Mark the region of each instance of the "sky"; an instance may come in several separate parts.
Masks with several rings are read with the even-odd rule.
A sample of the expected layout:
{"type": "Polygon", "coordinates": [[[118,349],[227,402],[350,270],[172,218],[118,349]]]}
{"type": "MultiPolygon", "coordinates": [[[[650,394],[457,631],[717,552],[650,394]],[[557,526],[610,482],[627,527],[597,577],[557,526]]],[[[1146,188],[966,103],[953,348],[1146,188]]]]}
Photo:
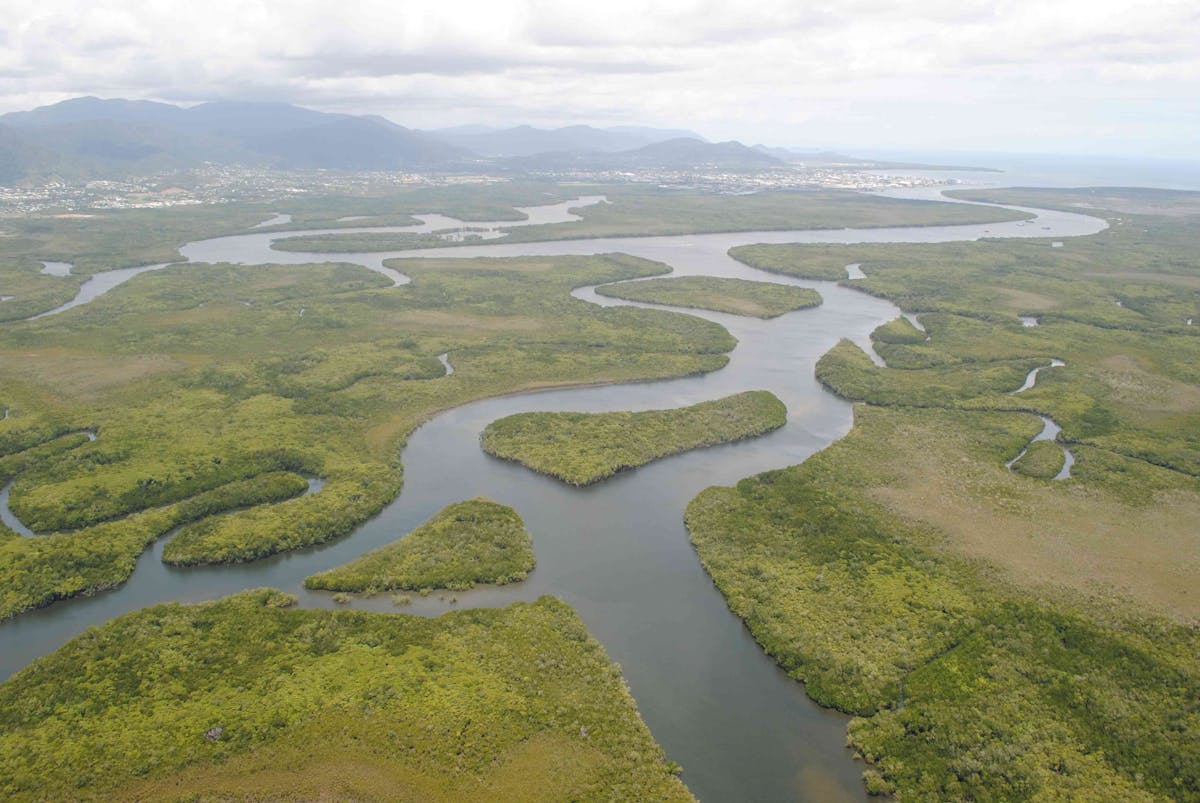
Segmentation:
{"type": "Polygon", "coordinates": [[[0,0],[0,112],[26,109],[81,95],[151,99],[184,104],[216,99],[285,101],[329,111],[381,114],[405,126],[631,124],[689,128],[708,137],[783,146],[1035,152],[1200,158],[1200,2],[1196,0],[1039,0],[1030,3],[1001,0],[842,0],[828,3],[799,0],[546,2],[542,0],[338,0],[202,0],[0,0]]]}

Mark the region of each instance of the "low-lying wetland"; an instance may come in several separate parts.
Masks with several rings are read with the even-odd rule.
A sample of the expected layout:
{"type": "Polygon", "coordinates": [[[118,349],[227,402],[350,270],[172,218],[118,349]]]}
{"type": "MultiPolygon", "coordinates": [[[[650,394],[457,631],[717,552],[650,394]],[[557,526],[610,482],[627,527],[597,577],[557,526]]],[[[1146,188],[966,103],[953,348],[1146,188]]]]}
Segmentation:
{"type": "MultiPolygon", "coordinates": [[[[204,551],[253,543],[257,517],[291,527],[286,506],[329,496],[328,521],[339,522],[362,477],[401,477],[395,451],[405,443],[405,492],[349,539],[249,565],[178,571],[151,566],[148,552],[126,589],[69,605],[79,620],[99,621],[156,599],[206,598],[273,578],[311,606],[333,606],[328,595],[303,591],[298,581],[395,539],[451,502],[482,493],[518,509],[539,540],[538,569],[523,583],[467,591],[460,605],[500,605],[553,592],[573,604],[623,667],[648,723],[703,799],[861,796],[860,771],[840,749],[845,721],[803,704],[803,688],[775,672],[725,608],[726,602],[814,698],[854,713],[853,744],[869,759],[868,786],[918,797],[975,798],[986,788],[1011,796],[1072,788],[1135,799],[1196,782],[1185,701],[1197,696],[1187,628],[1135,614],[1117,596],[1184,621],[1196,566],[1161,556],[1195,554],[1183,524],[1197,520],[1186,442],[1170,436],[1190,420],[1188,356],[1156,343],[1182,304],[1166,294],[1121,290],[1127,305],[1094,305],[1053,285],[1039,300],[1041,327],[1024,328],[1017,318],[1034,284],[973,253],[999,246],[927,245],[902,280],[879,269],[882,246],[821,246],[841,271],[858,259],[866,278],[852,282],[889,299],[909,282],[919,289],[902,303],[928,331],[897,323],[874,338],[884,369],[850,346],[837,346],[831,383],[886,406],[860,406],[851,436],[802,463],[850,427],[850,408],[814,385],[811,366],[843,336],[868,347],[868,332],[899,314],[892,304],[832,285],[818,287],[827,304],[770,321],[703,312],[709,321],[652,310],[596,310],[567,297],[580,286],[662,273],[661,264],[555,256],[545,271],[505,270],[503,264],[392,262],[415,280],[404,288],[352,266],[187,266],[146,276],[54,321],[6,326],[0,369],[25,352],[42,357],[46,372],[4,387],[13,418],[0,425],[4,472],[36,501],[40,466],[61,463],[78,485],[70,515],[92,523],[63,534],[68,538],[153,517],[157,527],[177,494],[247,465],[225,459],[266,460],[257,445],[285,441],[297,466],[330,479],[318,494],[218,517],[204,551]],[[515,412],[663,410],[756,388],[772,389],[793,413],[790,424],[760,438],[682,454],[590,488],[575,489],[482,456],[475,437],[487,423],[515,412]],[[156,412],[151,427],[188,432],[179,449],[203,457],[176,478],[149,460],[171,441],[120,427],[119,407],[170,394],[203,413],[208,397],[240,412],[229,421],[156,412]],[[1052,483],[1003,468],[1040,429],[1034,411],[1055,416],[1079,459],[1071,480],[1052,483]],[[107,388],[80,387],[53,361],[92,352],[116,364],[147,351],[171,354],[176,366],[107,388]],[[690,379],[493,399],[458,408],[407,434],[436,410],[508,390],[686,374],[690,379]],[[800,466],[702,494],[687,512],[694,540],[726,600],[711,589],[685,539],[678,512],[699,489],[796,462],[800,466]],[[1001,274],[986,305],[944,289],[970,283],[945,263],[1001,274]],[[111,463],[119,480],[158,479],[121,502],[87,488],[111,463]],[[80,426],[97,426],[100,444],[56,445],[55,439],[80,426]],[[1068,362],[1014,397],[1027,372],[1058,356],[1068,362]],[[1107,316],[1150,310],[1130,328],[1112,327],[1107,316]],[[123,514],[120,505],[147,499],[164,506],[123,514]],[[259,421],[277,419],[284,428],[255,436],[259,421]],[[1138,538],[1115,543],[1100,534],[1133,531],[1138,538]],[[924,408],[904,403],[908,391],[921,392],[924,408]],[[137,338],[110,335],[115,321],[137,338]],[[451,354],[452,376],[437,358],[451,354]]],[[[741,279],[755,276],[723,256],[736,237],[618,244],[677,267],[741,279]]],[[[244,781],[308,755],[314,731],[221,766],[244,781]]],[[[45,650],[73,627],[52,607],[1,626],[45,650]]],[[[169,783],[232,783],[199,763],[184,776],[155,763],[169,783]]],[[[465,248],[455,256],[515,255],[515,245],[465,248]]],[[[1089,247],[1077,237],[1046,253],[1065,258],[1089,247]]],[[[918,239],[963,237],[963,230],[910,231],[918,239]]],[[[445,603],[418,596],[413,612],[438,613],[445,603]]],[[[600,244],[545,243],[529,250],[600,248],[600,244]]],[[[354,599],[352,606],[390,608],[389,600],[354,599]]]]}

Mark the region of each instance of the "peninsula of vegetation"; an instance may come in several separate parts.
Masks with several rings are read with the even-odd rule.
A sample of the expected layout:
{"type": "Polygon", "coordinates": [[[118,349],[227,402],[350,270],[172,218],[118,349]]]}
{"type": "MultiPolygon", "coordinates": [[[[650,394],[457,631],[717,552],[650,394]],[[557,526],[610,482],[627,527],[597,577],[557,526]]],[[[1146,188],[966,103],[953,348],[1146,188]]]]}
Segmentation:
{"type": "Polygon", "coordinates": [[[588,485],[668,455],[760,435],[785,425],[787,414],[785,405],[768,391],[749,391],[683,408],[637,412],[589,413],[557,412],[516,414],[490,423],[481,436],[482,449],[496,457],[514,461],[575,486],[588,485]]]}
{"type": "Polygon", "coordinates": [[[457,239],[452,242],[443,237],[437,232],[354,232],[299,235],[281,238],[272,242],[271,246],[275,251],[330,254],[353,252],[383,252],[440,247],[452,244],[462,244],[463,239],[457,239]]]}
{"type": "MultiPolygon", "coordinates": [[[[923,226],[1012,221],[1031,217],[1026,213],[992,207],[881,197],[844,190],[773,190],[744,195],[721,195],[695,190],[665,189],[633,185],[606,185],[596,189],[607,195],[609,202],[575,209],[580,221],[503,228],[504,238],[494,242],[530,242],[554,240],[765,230],[864,228],[887,226],[923,226]]],[[[433,235],[404,232],[354,232],[304,236],[298,244],[287,238],[275,241],[272,246],[280,250],[298,250],[337,253],[371,251],[386,251],[458,245],[433,235]]]]}
{"type": "Polygon", "coordinates": [[[731,257],[747,265],[756,269],[820,281],[840,281],[847,278],[846,263],[840,263],[841,255],[814,254],[810,251],[800,250],[800,246],[753,244],[732,247],[728,252],[731,257]]]}
{"type": "Polygon", "coordinates": [[[374,550],[345,565],[308,577],[304,584],[309,588],[345,592],[443,589],[466,590],[478,583],[502,585],[523,580],[536,564],[531,540],[517,511],[487,499],[477,498],[449,506],[397,541],[374,550]]]}
{"type": "Polygon", "coordinates": [[[885,368],[845,340],[818,362],[818,378],[843,397],[859,401],[851,434],[802,464],[744,480],[734,488],[710,488],[691,502],[686,517],[693,542],[715,582],[764,648],[820,702],[853,714],[850,743],[868,761],[867,788],[909,800],[1043,799],[1196,800],[1200,794],[1200,729],[1195,727],[1195,700],[1200,698],[1200,600],[1193,591],[1200,582],[1200,441],[1200,339],[1195,328],[1197,278],[1190,248],[1200,234],[1200,194],[1145,191],[1026,191],[978,192],[973,197],[1077,209],[1083,204],[1108,211],[1109,230],[1055,247],[1046,241],[868,245],[764,245],[732,252],[750,264],[808,278],[845,278],[844,265],[860,262],[866,277],[853,285],[920,313],[926,334],[898,321],[879,328],[872,339],[885,368]],[[1054,418],[1076,459],[1070,479],[1049,483],[1063,465],[1062,448],[1039,440],[1008,471],[1007,467],[1043,426],[1033,412],[1054,418]],[[1036,385],[1014,397],[1028,371],[1056,357],[1067,364],[1038,375],[1036,385]],[[1041,325],[1022,327],[1019,317],[1033,315],[1041,325]]]}
{"type": "Polygon", "coordinates": [[[762,318],[772,318],[791,311],[819,306],[821,298],[817,291],[793,286],[731,278],[699,276],[686,276],[602,285],[595,290],[600,295],[635,301],[709,310],[762,318]]]}
{"type": "Polygon", "coordinates": [[[735,341],[720,325],[680,313],[628,308],[602,309],[569,296],[572,287],[663,274],[663,264],[619,255],[410,261],[403,266],[413,283],[398,288],[366,268],[339,264],[288,266],[183,265],[142,275],[68,314],[7,325],[0,333],[0,404],[9,414],[0,423],[0,484],[12,480],[10,508],[39,538],[22,537],[0,526],[0,619],[56,600],[117,586],[132,573],[137,557],[150,543],[183,524],[164,549],[165,562],[181,565],[239,562],[327,541],[349,532],[392,500],[401,488],[400,448],[410,430],[439,410],[487,396],[561,384],[627,381],[708,372],[724,365],[735,341]],[[321,491],[301,496],[304,475],[325,478],[321,491]],[[453,351],[456,371],[449,377],[436,355],[453,351]],[[293,475],[285,484],[270,478],[280,471],[293,475]],[[91,442],[80,431],[98,432],[91,442]]]}
{"type": "Polygon", "coordinates": [[[453,612],[434,619],[404,615],[289,608],[292,598],[277,591],[259,589],[201,605],[168,604],[137,611],[85,633],[0,686],[0,796],[9,801],[193,799],[348,800],[525,800],[532,789],[541,797],[575,800],[693,800],[644,724],[615,666],[568,605],[549,597],[504,608],[453,612]]]}
{"type": "Polygon", "coordinates": [[[1063,450],[1059,445],[1049,440],[1042,440],[1031,443],[1027,450],[1011,465],[1012,470],[1024,475],[1047,480],[1055,478],[1063,468],[1065,461],[1063,450]]]}

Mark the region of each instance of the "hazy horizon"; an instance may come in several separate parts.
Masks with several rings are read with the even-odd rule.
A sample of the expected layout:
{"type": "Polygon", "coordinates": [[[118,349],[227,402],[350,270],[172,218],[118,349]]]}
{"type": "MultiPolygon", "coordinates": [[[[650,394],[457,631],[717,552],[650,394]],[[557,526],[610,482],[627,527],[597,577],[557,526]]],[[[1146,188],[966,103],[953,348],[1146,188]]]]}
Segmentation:
{"type": "MultiPolygon", "coordinates": [[[[440,131],[476,128],[493,132],[522,127],[550,130],[580,126],[614,130],[643,128],[659,130],[678,130],[682,136],[689,132],[711,142],[733,140],[749,145],[788,149],[801,153],[838,152],[880,159],[901,160],[935,156],[960,158],[1069,158],[1094,163],[1099,161],[1144,162],[1167,164],[1200,164],[1200,154],[1178,156],[1136,153],[1099,152],[1087,153],[1045,150],[1025,150],[998,148],[940,147],[935,141],[922,146],[899,148],[868,144],[855,145],[834,141],[781,142],[760,140],[751,136],[715,137],[684,123],[677,125],[655,125],[635,120],[619,123],[589,120],[568,120],[555,123],[534,124],[526,120],[514,119],[493,124],[465,123],[443,126],[420,127],[408,125],[405,120],[375,112],[357,112],[268,98],[249,100],[234,98],[217,98],[187,102],[179,102],[162,99],[88,95],[76,95],[42,105],[49,106],[66,101],[94,98],[101,100],[143,100],[190,108],[208,103],[240,102],[261,103],[282,103],[323,112],[382,117],[394,123],[419,130],[440,131]]],[[[39,107],[4,109],[0,113],[29,111],[39,107]]],[[[970,162],[977,166],[988,166],[983,162],[970,162]]]]}
{"type": "Polygon", "coordinates": [[[408,127],[427,129],[469,124],[494,126],[633,125],[692,129],[711,139],[801,148],[856,148],[1200,159],[1200,7],[1179,2],[1153,4],[1064,2],[1048,6],[1017,5],[996,0],[950,4],[936,0],[895,8],[868,0],[830,6],[764,2],[749,8],[687,0],[642,8],[623,2],[569,9],[533,0],[482,5],[461,0],[402,10],[374,1],[341,5],[337,25],[330,25],[324,4],[237,3],[219,0],[194,8],[167,3],[131,10],[114,0],[16,0],[0,38],[0,112],[23,110],[83,95],[193,103],[214,99],[283,101],[326,111],[381,115],[408,127]]]}

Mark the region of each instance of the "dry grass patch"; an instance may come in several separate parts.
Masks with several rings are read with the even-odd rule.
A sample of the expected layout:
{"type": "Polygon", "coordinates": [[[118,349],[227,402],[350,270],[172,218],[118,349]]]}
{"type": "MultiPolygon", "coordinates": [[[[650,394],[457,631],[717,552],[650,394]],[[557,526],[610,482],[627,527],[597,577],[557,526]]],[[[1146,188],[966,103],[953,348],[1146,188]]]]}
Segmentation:
{"type": "Polygon", "coordinates": [[[153,376],[176,373],[186,370],[187,364],[171,356],[159,354],[130,356],[92,355],[51,349],[32,352],[0,352],[0,375],[39,386],[60,397],[74,401],[92,401],[102,396],[111,389],[153,376]]]}
{"type": "Polygon", "coordinates": [[[352,801],[395,801],[399,803],[488,803],[499,800],[516,803],[568,799],[563,790],[586,794],[588,782],[605,761],[602,752],[552,735],[536,735],[500,755],[491,771],[479,776],[450,778],[438,777],[405,756],[384,756],[363,742],[372,736],[350,731],[334,746],[314,739],[308,747],[271,745],[217,766],[192,767],[176,775],[139,784],[114,795],[112,800],[129,801],[162,800],[193,800],[201,789],[202,800],[352,801]],[[554,779],[554,789],[529,784],[532,778],[554,779]]]}
{"type": "Polygon", "coordinates": [[[1059,301],[1038,293],[1011,288],[993,287],[992,289],[998,292],[1001,298],[1007,302],[1010,307],[1018,311],[1044,311],[1053,309],[1059,306],[1059,301]]]}
{"type": "Polygon", "coordinates": [[[1121,354],[1107,357],[1099,361],[1095,376],[1112,391],[1113,402],[1141,411],[1183,413],[1200,411],[1200,386],[1179,381],[1145,370],[1137,359],[1131,355],[1121,354]]]}
{"type": "Polygon", "coordinates": [[[457,330],[464,329],[504,332],[530,332],[546,329],[546,322],[527,316],[484,316],[465,313],[454,313],[435,310],[410,310],[385,316],[384,324],[401,329],[411,329],[457,330]]]}
{"type": "MultiPolygon", "coordinates": [[[[1075,480],[1053,482],[1027,478],[1008,472],[1000,461],[981,460],[969,452],[974,435],[947,418],[936,425],[926,420],[910,422],[870,450],[886,483],[877,480],[869,490],[870,497],[907,519],[935,527],[947,536],[943,548],[1000,566],[1016,581],[1027,584],[1062,586],[1088,593],[1114,590],[1146,607],[1183,621],[1200,617],[1200,535],[1193,525],[1200,520],[1200,484],[1163,469],[1145,466],[1163,488],[1147,496],[1142,504],[1134,504],[1105,487],[1075,480]]],[[[1088,460],[1114,459],[1086,447],[1073,447],[1079,460],[1075,473],[1085,473],[1088,460]]]]}
{"type": "Polygon", "coordinates": [[[1084,209],[1119,212],[1134,215],[1151,215],[1167,217],[1187,217],[1200,214],[1200,200],[1184,201],[1182,193],[1176,193],[1170,200],[1158,201],[1145,196],[1132,197],[1121,195],[1108,195],[1098,198],[1093,202],[1074,202],[1071,206],[1084,209]]]}
{"type": "Polygon", "coordinates": [[[1200,276],[1195,276],[1149,271],[1113,271],[1109,272],[1087,272],[1082,275],[1089,278],[1159,282],[1191,289],[1200,289],[1200,276]]]}
{"type": "Polygon", "coordinates": [[[715,294],[704,294],[695,296],[695,306],[704,309],[711,309],[718,305],[727,307],[736,314],[758,317],[766,317],[769,312],[768,308],[751,300],[726,297],[715,294]]]}
{"type": "Polygon", "coordinates": [[[424,271],[459,270],[487,270],[541,273],[549,271],[562,264],[562,258],[546,257],[484,257],[473,258],[468,261],[461,258],[422,258],[418,260],[407,259],[389,260],[387,265],[407,274],[407,268],[424,271]]]}
{"type": "Polygon", "coordinates": [[[167,326],[187,326],[197,324],[229,324],[238,316],[245,313],[249,308],[242,304],[224,303],[200,304],[190,309],[174,310],[160,314],[148,313],[145,317],[143,325],[150,326],[160,325],[167,326]]]}

